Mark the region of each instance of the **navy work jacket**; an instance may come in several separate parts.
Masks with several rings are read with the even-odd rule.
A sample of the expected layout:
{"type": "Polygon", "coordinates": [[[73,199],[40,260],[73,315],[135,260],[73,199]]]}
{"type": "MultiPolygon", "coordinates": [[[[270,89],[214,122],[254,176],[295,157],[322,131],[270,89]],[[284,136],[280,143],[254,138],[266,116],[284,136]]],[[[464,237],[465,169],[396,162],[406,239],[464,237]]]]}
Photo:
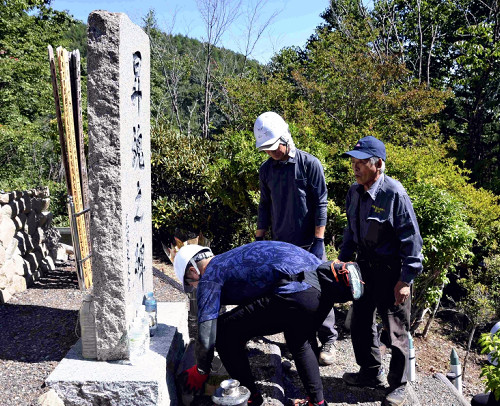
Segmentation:
{"type": "Polygon", "coordinates": [[[365,192],[363,186],[356,183],[350,187],[346,200],[346,209],[348,224],[344,232],[344,237],[339,258],[342,262],[352,258],[354,252],[358,252],[358,260],[362,259],[382,263],[392,264],[399,260],[401,264],[401,281],[409,283],[422,271],[422,256],[421,251],[423,243],[416,218],[410,198],[401,183],[383,174],[369,191],[365,192]]]}
{"type": "Polygon", "coordinates": [[[270,158],[262,164],[259,171],[260,191],[260,201],[258,211],[258,221],[257,228],[266,230],[271,226],[273,239],[286,242],[302,247],[306,247],[313,243],[315,232],[315,226],[326,226],[327,212],[327,191],[323,168],[320,162],[317,158],[306,152],[296,149],[296,154],[285,162],[277,161],[270,158]]]}

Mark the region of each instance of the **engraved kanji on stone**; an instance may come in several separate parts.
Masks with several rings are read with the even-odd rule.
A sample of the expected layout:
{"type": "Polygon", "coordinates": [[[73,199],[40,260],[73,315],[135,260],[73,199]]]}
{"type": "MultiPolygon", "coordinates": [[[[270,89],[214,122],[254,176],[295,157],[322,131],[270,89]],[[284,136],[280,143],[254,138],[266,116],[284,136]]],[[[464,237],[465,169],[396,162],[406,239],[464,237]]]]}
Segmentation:
{"type": "Polygon", "coordinates": [[[136,212],[134,218],[134,222],[141,222],[144,216],[144,213],[141,206],[142,191],[140,185],[140,181],[138,181],[137,184],[137,193],[135,199],[136,208],[136,212]]]}
{"type": "Polygon", "coordinates": [[[141,53],[138,51],[133,54],[133,67],[134,77],[133,92],[131,96],[131,99],[134,106],[137,106],[138,112],[140,114],[140,104],[142,97],[142,93],[140,80],[142,60],[141,53]]]}
{"type": "Polygon", "coordinates": [[[145,165],[143,148],[142,147],[142,135],[139,123],[138,125],[133,127],[133,134],[134,134],[132,150],[133,154],[132,161],[132,166],[134,169],[138,167],[140,169],[144,169],[145,165]]]}
{"type": "Polygon", "coordinates": [[[142,283],[142,288],[144,288],[144,273],[145,269],[144,260],[145,246],[141,237],[139,242],[136,244],[135,257],[135,274],[142,283]]]}

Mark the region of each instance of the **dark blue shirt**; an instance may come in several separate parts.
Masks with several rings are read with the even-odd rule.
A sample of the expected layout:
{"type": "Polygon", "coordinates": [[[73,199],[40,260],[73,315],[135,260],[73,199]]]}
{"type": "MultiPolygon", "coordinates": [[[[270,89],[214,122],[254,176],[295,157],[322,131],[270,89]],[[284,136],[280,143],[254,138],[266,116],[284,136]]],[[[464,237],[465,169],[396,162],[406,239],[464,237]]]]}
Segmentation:
{"type": "Polygon", "coordinates": [[[346,200],[346,208],[348,224],[344,232],[344,238],[339,257],[342,262],[350,259],[354,252],[361,252],[363,257],[379,261],[401,260],[401,280],[410,284],[422,269],[422,256],[421,251],[423,243],[411,201],[404,188],[399,182],[385,175],[381,176],[368,191],[364,192],[364,187],[356,183],[350,187],[346,200]]]}
{"type": "Polygon", "coordinates": [[[267,230],[271,225],[273,239],[304,247],[313,243],[315,232],[315,226],[326,226],[327,214],[327,189],[322,165],[317,158],[303,151],[297,149],[294,157],[290,157],[286,162],[277,161],[270,158],[262,164],[259,171],[260,189],[260,201],[258,211],[258,220],[257,229],[267,230]]]}
{"type": "Polygon", "coordinates": [[[270,293],[288,294],[305,290],[312,286],[305,282],[290,282],[283,284],[276,283],[289,275],[315,270],[323,262],[310,253],[297,246],[282,242],[274,241],[258,241],[231,250],[215,256],[209,263],[198,284],[197,292],[198,318],[199,323],[217,318],[221,304],[232,304],[236,305],[250,302],[252,300],[270,293]]]}

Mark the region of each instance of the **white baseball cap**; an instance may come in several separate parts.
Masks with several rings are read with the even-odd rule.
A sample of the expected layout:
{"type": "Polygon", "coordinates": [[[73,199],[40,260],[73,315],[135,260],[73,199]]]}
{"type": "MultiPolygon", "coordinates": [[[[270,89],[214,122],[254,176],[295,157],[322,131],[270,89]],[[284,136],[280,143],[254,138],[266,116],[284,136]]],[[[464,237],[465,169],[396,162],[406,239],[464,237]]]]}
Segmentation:
{"type": "Polygon", "coordinates": [[[277,149],[281,143],[287,143],[291,138],[288,125],[280,115],[274,112],[265,112],[257,118],[254,124],[254,135],[256,139],[256,147],[261,151],[272,151],[277,149]]]}

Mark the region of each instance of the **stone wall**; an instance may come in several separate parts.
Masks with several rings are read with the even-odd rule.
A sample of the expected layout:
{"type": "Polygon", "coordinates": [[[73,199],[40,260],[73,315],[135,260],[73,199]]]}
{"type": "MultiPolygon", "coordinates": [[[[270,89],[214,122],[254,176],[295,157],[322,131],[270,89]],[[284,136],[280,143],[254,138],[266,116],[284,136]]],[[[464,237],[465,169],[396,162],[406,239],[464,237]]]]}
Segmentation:
{"type": "Polygon", "coordinates": [[[54,260],[57,249],[49,249],[47,236],[53,229],[51,228],[52,214],[48,210],[50,201],[48,188],[38,188],[26,191],[0,192],[0,304],[7,302],[13,294],[26,290],[30,286],[46,272],[55,269],[54,260]]]}

